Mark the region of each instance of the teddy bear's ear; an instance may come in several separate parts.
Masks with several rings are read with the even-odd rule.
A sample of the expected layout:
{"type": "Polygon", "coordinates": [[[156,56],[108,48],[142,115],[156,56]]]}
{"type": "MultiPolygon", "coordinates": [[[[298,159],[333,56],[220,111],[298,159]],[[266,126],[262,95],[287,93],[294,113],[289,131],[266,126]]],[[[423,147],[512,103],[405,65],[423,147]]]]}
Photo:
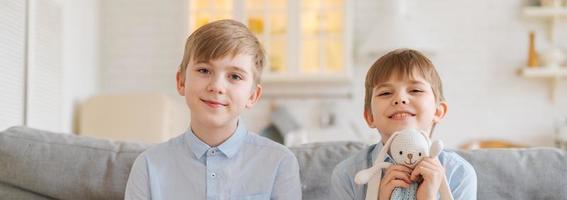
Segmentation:
{"type": "Polygon", "coordinates": [[[430,157],[433,158],[437,157],[440,153],[444,147],[444,145],[441,140],[436,140],[431,144],[430,153],[430,157]]]}
{"type": "Polygon", "coordinates": [[[390,136],[390,137],[386,142],[383,148],[384,149],[385,149],[389,150],[392,142],[396,136],[400,134],[402,132],[395,132],[395,133],[390,136]]]}
{"type": "Polygon", "coordinates": [[[424,137],[430,147],[431,144],[431,141],[429,137],[428,136],[427,132],[423,130],[420,130],[421,135],[424,137]]]}
{"type": "Polygon", "coordinates": [[[383,162],[385,158],[386,153],[389,152],[391,144],[391,143],[396,136],[402,132],[395,132],[395,133],[390,136],[390,137],[386,142],[383,147],[378,154],[374,163],[375,165],[380,162],[383,162]]]}

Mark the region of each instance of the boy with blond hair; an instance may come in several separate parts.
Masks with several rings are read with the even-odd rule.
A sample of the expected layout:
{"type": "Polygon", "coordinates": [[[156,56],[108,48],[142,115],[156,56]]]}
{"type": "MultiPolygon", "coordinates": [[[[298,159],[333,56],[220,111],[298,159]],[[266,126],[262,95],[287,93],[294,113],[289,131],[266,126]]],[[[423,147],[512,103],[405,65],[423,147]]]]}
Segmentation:
{"type": "MultiPolygon", "coordinates": [[[[412,128],[425,131],[430,138],[434,128],[446,115],[448,106],[444,99],[441,80],[431,61],[418,51],[407,49],[398,49],[387,54],[378,59],[371,67],[366,75],[365,91],[364,117],[369,127],[377,130],[381,135],[381,142],[367,148],[338,164],[333,171],[332,178],[332,199],[348,200],[362,200],[366,198],[367,185],[355,185],[354,178],[357,172],[363,169],[369,168],[376,158],[376,154],[380,151],[384,144],[393,133],[408,128],[412,128]]],[[[393,190],[397,187],[408,188],[412,182],[420,182],[416,192],[416,199],[437,199],[439,189],[445,178],[448,183],[453,197],[460,200],[467,199],[476,199],[477,179],[475,171],[469,163],[457,154],[453,152],[442,151],[437,158],[425,158],[412,169],[402,165],[393,165],[386,169],[379,184],[378,200],[390,199],[393,190]]],[[[387,154],[385,162],[393,162],[387,154]]]]}
{"type": "Polygon", "coordinates": [[[259,83],[264,61],[264,50],[256,37],[242,24],[233,20],[219,20],[203,26],[190,35],[186,43],[183,60],[177,73],[177,90],[180,95],[184,96],[190,112],[191,119],[188,130],[183,134],[164,143],[152,147],[138,156],[132,168],[127,184],[125,198],[130,199],[283,199],[297,200],[301,199],[301,188],[299,176],[299,165],[293,153],[286,147],[249,132],[239,118],[240,113],[252,107],[259,99],[262,93],[262,89],[259,83]]]}

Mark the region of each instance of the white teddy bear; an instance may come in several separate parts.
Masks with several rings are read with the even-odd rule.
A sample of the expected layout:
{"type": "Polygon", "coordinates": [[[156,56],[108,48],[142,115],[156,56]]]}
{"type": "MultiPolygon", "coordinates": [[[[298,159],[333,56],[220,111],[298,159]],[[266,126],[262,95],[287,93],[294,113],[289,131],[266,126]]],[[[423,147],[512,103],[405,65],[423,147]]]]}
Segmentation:
{"type": "MultiPolygon", "coordinates": [[[[355,177],[355,183],[360,185],[368,183],[366,195],[366,200],[377,200],[379,188],[383,168],[387,168],[393,164],[384,161],[386,153],[389,153],[395,164],[402,164],[412,169],[425,157],[437,157],[443,148],[443,145],[441,141],[437,141],[431,142],[424,132],[413,129],[406,129],[395,133],[386,142],[381,150],[377,155],[376,159],[372,167],[359,171],[355,177]]],[[[397,188],[392,192],[391,199],[415,199],[415,193],[418,183],[412,183],[408,189],[401,188],[397,188]]],[[[444,178],[440,188],[440,197],[444,200],[453,199],[453,198],[448,185],[446,179],[444,178]]]]}

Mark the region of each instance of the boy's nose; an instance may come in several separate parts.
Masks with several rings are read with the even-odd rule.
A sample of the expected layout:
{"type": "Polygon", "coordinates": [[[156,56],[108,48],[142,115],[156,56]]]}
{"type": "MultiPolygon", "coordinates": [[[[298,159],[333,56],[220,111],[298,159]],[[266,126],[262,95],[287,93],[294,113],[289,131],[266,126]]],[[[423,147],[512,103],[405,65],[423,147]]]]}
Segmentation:
{"type": "Polygon", "coordinates": [[[393,101],[393,105],[395,105],[404,104],[404,105],[409,103],[410,102],[406,99],[398,99],[400,100],[395,100],[393,101]]]}
{"type": "Polygon", "coordinates": [[[207,91],[214,93],[223,94],[224,92],[223,86],[222,79],[218,78],[214,78],[208,85],[207,91]]]}

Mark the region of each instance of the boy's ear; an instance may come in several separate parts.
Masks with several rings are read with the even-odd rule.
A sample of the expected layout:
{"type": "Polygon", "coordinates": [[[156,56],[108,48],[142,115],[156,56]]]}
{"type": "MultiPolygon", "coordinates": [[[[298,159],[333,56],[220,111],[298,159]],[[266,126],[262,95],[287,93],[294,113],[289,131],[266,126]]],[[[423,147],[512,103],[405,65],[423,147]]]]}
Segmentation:
{"type": "Polygon", "coordinates": [[[442,101],[441,101],[437,107],[435,113],[433,120],[434,123],[438,123],[446,116],[448,109],[448,104],[446,102],[442,101]]]}
{"type": "Polygon", "coordinates": [[[176,74],[176,88],[178,92],[179,95],[184,96],[185,90],[185,76],[179,69],[176,74]]]}
{"type": "Polygon", "coordinates": [[[253,88],[248,101],[246,105],[246,108],[250,108],[259,100],[262,93],[262,89],[261,85],[257,84],[256,83],[256,87],[253,88]]]}
{"type": "Polygon", "coordinates": [[[365,120],[370,128],[376,128],[376,126],[374,124],[374,120],[371,112],[368,112],[368,110],[365,110],[363,114],[364,114],[364,116],[365,120]]]}

